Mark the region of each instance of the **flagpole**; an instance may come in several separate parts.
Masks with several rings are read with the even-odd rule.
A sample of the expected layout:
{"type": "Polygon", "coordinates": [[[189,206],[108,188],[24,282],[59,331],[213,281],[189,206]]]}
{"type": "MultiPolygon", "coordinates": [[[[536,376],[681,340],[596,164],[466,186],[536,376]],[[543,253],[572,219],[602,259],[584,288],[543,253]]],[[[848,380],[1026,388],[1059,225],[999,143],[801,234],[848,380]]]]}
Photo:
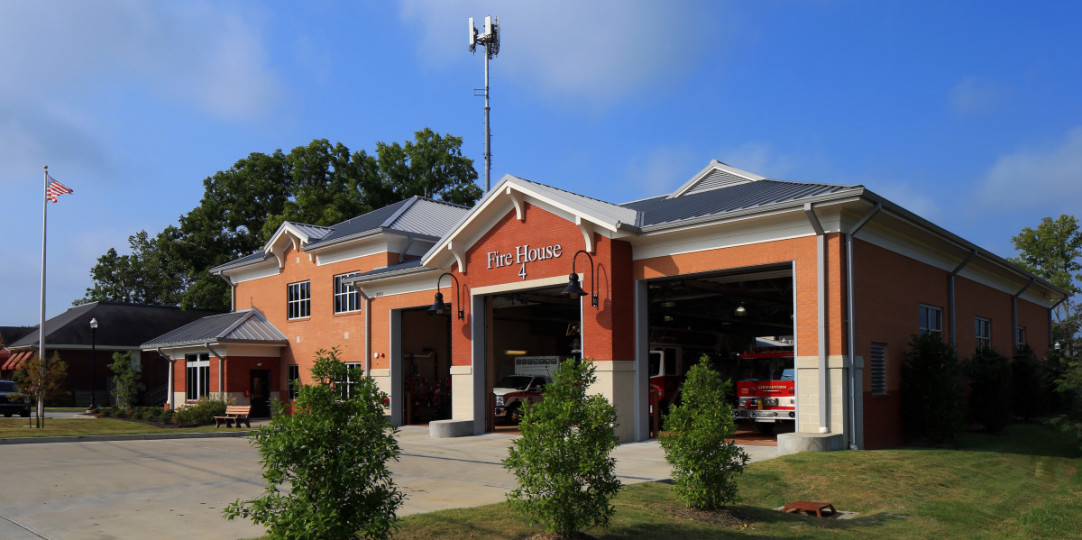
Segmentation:
{"type": "MultiPolygon", "coordinates": [[[[42,199],[43,209],[41,275],[40,311],[39,328],[39,388],[45,379],[45,324],[46,302],[46,235],[47,227],[48,187],[49,181],[48,166],[44,165],[44,189],[42,199]]],[[[37,427],[41,429],[44,413],[44,407],[43,394],[39,389],[37,407],[37,427]]]]}

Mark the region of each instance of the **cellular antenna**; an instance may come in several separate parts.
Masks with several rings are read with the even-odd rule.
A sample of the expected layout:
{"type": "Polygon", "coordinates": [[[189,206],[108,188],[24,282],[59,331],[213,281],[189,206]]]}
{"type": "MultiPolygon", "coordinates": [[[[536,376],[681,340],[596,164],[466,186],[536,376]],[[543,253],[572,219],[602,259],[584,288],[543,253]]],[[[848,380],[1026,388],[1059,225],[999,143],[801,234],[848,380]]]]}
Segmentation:
{"type": "Polygon", "coordinates": [[[471,53],[475,53],[477,44],[483,45],[485,52],[484,89],[474,89],[474,96],[483,96],[485,100],[484,110],[485,116],[485,191],[488,192],[491,188],[490,178],[491,172],[491,144],[490,121],[489,90],[489,60],[499,53],[500,46],[499,17],[485,16],[484,33],[479,35],[473,17],[469,18],[469,49],[471,53]]]}

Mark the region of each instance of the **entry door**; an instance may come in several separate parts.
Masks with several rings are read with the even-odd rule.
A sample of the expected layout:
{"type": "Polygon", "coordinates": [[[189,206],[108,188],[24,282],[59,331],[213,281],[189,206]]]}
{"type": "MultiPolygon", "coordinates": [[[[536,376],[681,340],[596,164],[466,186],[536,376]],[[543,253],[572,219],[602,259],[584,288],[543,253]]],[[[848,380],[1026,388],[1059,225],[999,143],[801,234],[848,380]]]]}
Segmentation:
{"type": "Polygon", "coordinates": [[[270,370],[264,369],[250,370],[250,391],[251,417],[258,418],[270,417],[269,392],[269,388],[270,370]]]}

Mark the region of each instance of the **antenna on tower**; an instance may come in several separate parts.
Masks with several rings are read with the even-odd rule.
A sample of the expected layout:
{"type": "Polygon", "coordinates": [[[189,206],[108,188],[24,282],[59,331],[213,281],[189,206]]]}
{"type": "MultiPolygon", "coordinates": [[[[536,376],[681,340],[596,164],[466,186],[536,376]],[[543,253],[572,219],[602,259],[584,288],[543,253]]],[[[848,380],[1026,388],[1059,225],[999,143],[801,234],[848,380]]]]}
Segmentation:
{"type": "Polygon", "coordinates": [[[479,35],[473,17],[469,18],[469,49],[471,53],[475,53],[478,43],[485,48],[485,68],[484,75],[485,79],[484,88],[474,90],[474,96],[483,96],[485,100],[484,112],[485,116],[485,191],[488,192],[491,188],[490,178],[491,170],[491,144],[490,121],[489,90],[489,60],[499,54],[500,44],[499,17],[485,16],[484,33],[479,35]]]}

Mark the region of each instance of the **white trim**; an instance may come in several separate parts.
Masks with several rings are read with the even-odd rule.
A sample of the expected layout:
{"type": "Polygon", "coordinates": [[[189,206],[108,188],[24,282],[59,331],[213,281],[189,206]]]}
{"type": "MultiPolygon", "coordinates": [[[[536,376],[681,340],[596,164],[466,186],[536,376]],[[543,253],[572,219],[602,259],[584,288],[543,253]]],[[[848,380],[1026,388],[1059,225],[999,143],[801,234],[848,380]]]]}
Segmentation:
{"type": "MultiPolygon", "coordinates": [[[[566,285],[568,281],[568,277],[563,275],[550,277],[486,286],[472,288],[470,294],[474,296],[480,296],[527,289],[531,289],[561,285],[566,285]]],[[[580,271],[579,275],[581,280],[583,275],[580,271]]]]}

